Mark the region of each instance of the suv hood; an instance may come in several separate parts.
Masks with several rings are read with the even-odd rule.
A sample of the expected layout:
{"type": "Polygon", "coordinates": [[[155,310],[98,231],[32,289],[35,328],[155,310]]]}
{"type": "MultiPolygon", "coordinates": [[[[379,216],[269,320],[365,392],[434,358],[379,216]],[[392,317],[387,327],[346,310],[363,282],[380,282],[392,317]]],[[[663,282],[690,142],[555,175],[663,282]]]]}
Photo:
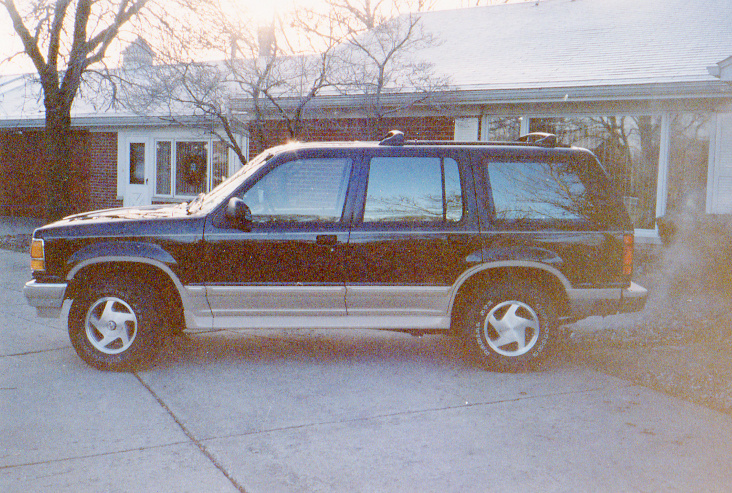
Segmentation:
{"type": "Polygon", "coordinates": [[[84,222],[91,221],[128,220],[184,217],[188,215],[186,202],[179,204],[168,204],[138,207],[129,207],[117,208],[93,211],[69,216],[55,224],[84,222]]]}

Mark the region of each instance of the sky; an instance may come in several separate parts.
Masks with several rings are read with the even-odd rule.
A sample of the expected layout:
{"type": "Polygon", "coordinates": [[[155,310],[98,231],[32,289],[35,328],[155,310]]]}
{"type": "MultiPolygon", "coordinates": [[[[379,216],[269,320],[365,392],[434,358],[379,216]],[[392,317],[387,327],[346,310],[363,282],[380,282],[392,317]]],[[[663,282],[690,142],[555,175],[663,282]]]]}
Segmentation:
{"type": "MultiPolygon", "coordinates": [[[[3,75],[36,71],[26,55],[19,55],[10,62],[2,62],[12,55],[22,49],[20,41],[15,33],[10,20],[4,8],[0,4],[0,75],[3,75]]],[[[266,24],[279,12],[284,12],[296,5],[315,5],[322,4],[324,0],[233,0],[251,12],[252,17],[261,24],[266,24]]],[[[435,9],[447,9],[473,6],[477,0],[434,0],[435,9]]],[[[30,0],[19,0],[15,2],[20,6],[30,0]]]]}

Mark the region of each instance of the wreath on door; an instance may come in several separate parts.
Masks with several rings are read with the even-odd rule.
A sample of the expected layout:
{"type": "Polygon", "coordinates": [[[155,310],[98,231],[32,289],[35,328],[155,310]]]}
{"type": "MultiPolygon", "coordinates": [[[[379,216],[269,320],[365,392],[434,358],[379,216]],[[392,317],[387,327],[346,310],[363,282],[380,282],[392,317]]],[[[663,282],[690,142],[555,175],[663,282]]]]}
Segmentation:
{"type": "Polygon", "coordinates": [[[206,161],[202,156],[194,155],[189,155],[183,160],[182,167],[183,167],[182,172],[186,185],[196,187],[202,186],[205,178],[207,165],[206,161]]]}

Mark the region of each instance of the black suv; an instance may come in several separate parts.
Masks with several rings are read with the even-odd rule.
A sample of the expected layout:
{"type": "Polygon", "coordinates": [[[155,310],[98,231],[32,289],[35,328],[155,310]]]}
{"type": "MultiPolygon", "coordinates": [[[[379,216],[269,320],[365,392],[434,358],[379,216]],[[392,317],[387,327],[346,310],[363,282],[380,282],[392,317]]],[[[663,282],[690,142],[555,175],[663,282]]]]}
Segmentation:
{"type": "Polygon", "coordinates": [[[368,328],[461,336],[482,363],[492,369],[521,370],[542,361],[559,326],[583,317],[642,310],[647,290],[631,282],[633,258],[633,230],[629,217],[596,157],[587,150],[558,146],[554,135],[530,135],[511,143],[407,142],[401,132],[393,132],[381,142],[292,144],[267,150],[218,187],[189,203],[105,210],[72,216],[34,231],[31,253],[33,277],[23,291],[40,316],[58,317],[66,299],[71,300],[67,324],[73,346],[84,361],[99,369],[126,370],[150,362],[164,335],[172,331],[235,328],[368,328]]]}

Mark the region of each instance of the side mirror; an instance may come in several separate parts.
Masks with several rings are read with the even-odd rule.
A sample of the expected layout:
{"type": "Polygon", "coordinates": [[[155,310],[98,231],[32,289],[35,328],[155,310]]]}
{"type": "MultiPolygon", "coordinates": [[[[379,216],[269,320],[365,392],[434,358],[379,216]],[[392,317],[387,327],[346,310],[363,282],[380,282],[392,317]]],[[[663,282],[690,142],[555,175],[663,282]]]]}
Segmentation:
{"type": "Polygon", "coordinates": [[[225,214],[227,221],[235,227],[247,231],[251,230],[252,222],[252,216],[251,211],[244,201],[237,197],[232,197],[228,202],[225,214]]]}

